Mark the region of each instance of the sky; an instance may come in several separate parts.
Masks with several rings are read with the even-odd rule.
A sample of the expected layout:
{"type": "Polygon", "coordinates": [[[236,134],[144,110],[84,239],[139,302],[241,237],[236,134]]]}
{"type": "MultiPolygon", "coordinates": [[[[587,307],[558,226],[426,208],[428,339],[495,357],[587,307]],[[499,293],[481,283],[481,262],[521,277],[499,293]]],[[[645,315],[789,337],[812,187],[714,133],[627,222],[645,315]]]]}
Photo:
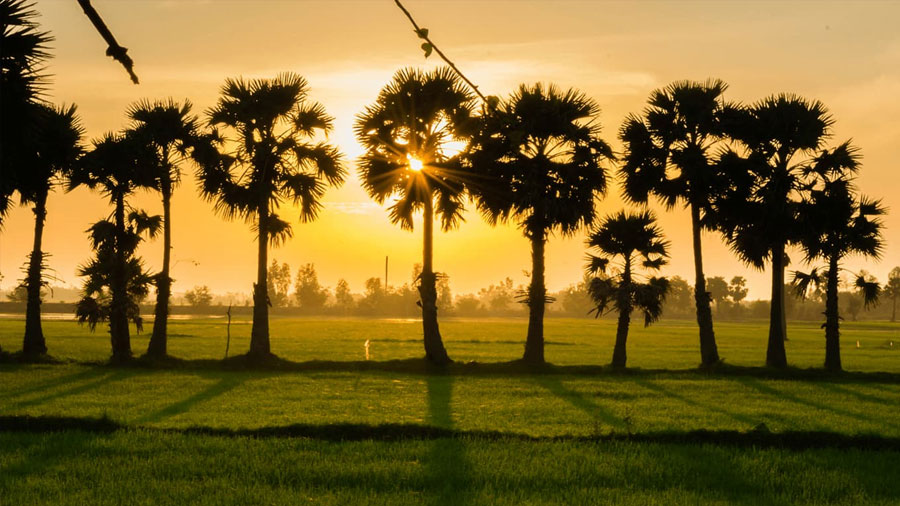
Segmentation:
{"type": "MultiPolygon", "coordinates": [[[[823,101],[835,118],[833,144],[852,138],[864,157],[858,187],[894,211],[884,219],[886,246],[882,260],[850,259],[847,272],[864,268],[884,281],[890,268],[900,264],[900,51],[900,2],[774,2],[441,1],[407,0],[403,2],[436,43],[485,94],[507,96],[521,83],[546,82],[582,90],[600,104],[604,138],[619,152],[618,129],[626,115],[641,112],[651,91],[676,80],[719,78],[730,84],[725,98],[749,104],[773,93],[788,92],[823,101]]],[[[321,102],[336,120],[330,139],[344,152],[351,175],[341,189],[329,191],[320,217],[315,223],[299,224],[297,210],[284,208],[282,213],[294,222],[294,237],[268,255],[293,267],[314,263],[321,283],[332,287],[343,277],[354,291],[362,291],[366,278],[383,276],[385,255],[390,257],[389,284],[408,282],[421,254],[420,221],[412,234],[390,223],[385,209],[369,200],[356,177],[354,160],[363,152],[351,133],[355,115],[374,100],[396,70],[408,66],[429,68],[440,63],[436,56],[425,59],[412,28],[392,0],[310,1],[93,0],[93,4],[134,61],[141,85],[133,85],[120,65],[104,55],[106,46],[74,0],[36,0],[41,26],[56,37],[48,70],[53,76],[48,98],[55,103],[76,103],[89,139],[126,127],[125,109],[139,99],[189,99],[200,118],[214,105],[226,77],[272,77],[286,70],[308,79],[311,99],[321,102]]],[[[197,192],[192,167],[188,167],[172,202],[174,292],[206,284],[214,293],[249,292],[255,279],[256,249],[253,231],[243,221],[225,222],[197,192]]],[[[492,228],[470,211],[460,229],[435,235],[435,270],[448,273],[454,293],[471,293],[507,277],[524,284],[530,265],[530,246],[513,223],[492,228]]],[[[43,245],[59,284],[80,286],[76,268],[91,256],[85,228],[111,211],[101,195],[80,189],[67,194],[59,190],[50,197],[43,245]]],[[[15,286],[32,243],[33,213],[21,206],[11,212],[0,231],[0,290],[15,286]]],[[[551,237],[547,247],[547,286],[553,292],[580,280],[584,267],[586,231],[570,238],[551,237]]],[[[703,236],[706,276],[746,276],[751,298],[768,298],[770,274],[745,267],[713,232],[703,236]]],[[[688,212],[653,207],[671,244],[671,261],[662,273],[694,280],[688,212]]],[[[159,269],[163,244],[154,240],[140,249],[149,268],[159,269]]],[[[602,216],[624,207],[617,183],[599,205],[602,216]]],[[[147,192],[133,202],[151,212],[161,213],[159,198],[147,192]]],[[[796,269],[803,255],[793,251],[796,269]]]]}

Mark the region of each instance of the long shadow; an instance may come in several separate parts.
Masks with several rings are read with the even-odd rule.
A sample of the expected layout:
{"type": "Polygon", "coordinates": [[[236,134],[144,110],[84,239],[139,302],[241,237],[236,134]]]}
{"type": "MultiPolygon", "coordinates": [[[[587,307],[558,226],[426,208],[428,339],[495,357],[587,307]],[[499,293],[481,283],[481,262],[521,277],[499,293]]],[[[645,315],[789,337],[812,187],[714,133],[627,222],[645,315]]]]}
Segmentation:
{"type": "MultiPolygon", "coordinates": [[[[428,504],[441,505],[463,505],[472,503],[472,490],[471,486],[472,474],[471,465],[466,457],[465,441],[457,437],[436,438],[426,458],[426,467],[425,492],[428,504]]],[[[454,425],[451,406],[453,377],[445,375],[432,375],[427,377],[428,409],[428,420],[431,425],[444,429],[452,429],[454,425]]]]}
{"type": "Polygon", "coordinates": [[[639,377],[634,377],[633,382],[646,389],[660,394],[666,397],[675,399],[687,405],[708,411],[721,414],[752,427],[756,425],[759,421],[748,416],[734,413],[713,405],[702,403],[687,397],[673,390],[639,377]]]}
{"type": "Polygon", "coordinates": [[[135,375],[135,371],[122,369],[118,370],[107,370],[100,376],[90,381],[65,389],[57,391],[33,398],[21,401],[12,405],[11,409],[18,409],[36,405],[87,392],[95,389],[110,382],[117,381],[135,375]]]}
{"type": "MultiPolygon", "coordinates": [[[[837,406],[824,404],[805,398],[799,397],[793,394],[779,390],[764,384],[760,381],[754,378],[744,377],[738,377],[737,381],[763,394],[786,400],[795,404],[802,405],[816,409],[841,415],[848,418],[852,418],[864,422],[872,422],[871,417],[863,414],[846,410],[837,406]]],[[[886,421],[883,423],[891,423],[886,421]]]]}
{"type": "Polygon", "coordinates": [[[92,378],[102,375],[105,371],[93,368],[81,370],[81,371],[52,378],[31,386],[6,393],[0,392],[0,399],[9,400],[45,390],[55,388],[70,383],[92,378]]]}
{"type": "Polygon", "coordinates": [[[549,375],[539,375],[533,377],[532,380],[549,391],[556,396],[589,415],[595,420],[603,423],[616,429],[624,429],[626,425],[625,421],[611,412],[609,409],[595,402],[584,394],[576,391],[565,386],[558,377],[549,375]]]}
{"type": "Polygon", "coordinates": [[[823,389],[834,393],[856,397],[860,401],[891,406],[895,406],[898,404],[895,401],[874,395],[861,392],[832,383],[821,383],[817,385],[823,389]]]}
{"type": "Polygon", "coordinates": [[[237,376],[230,374],[225,374],[220,377],[219,381],[200,391],[180,401],[174,403],[164,408],[152,413],[147,414],[135,421],[135,423],[149,423],[158,422],[168,418],[173,417],[186,412],[197,404],[214,398],[224,394],[240,386],[245,380],[245,375],[237,376]]]}

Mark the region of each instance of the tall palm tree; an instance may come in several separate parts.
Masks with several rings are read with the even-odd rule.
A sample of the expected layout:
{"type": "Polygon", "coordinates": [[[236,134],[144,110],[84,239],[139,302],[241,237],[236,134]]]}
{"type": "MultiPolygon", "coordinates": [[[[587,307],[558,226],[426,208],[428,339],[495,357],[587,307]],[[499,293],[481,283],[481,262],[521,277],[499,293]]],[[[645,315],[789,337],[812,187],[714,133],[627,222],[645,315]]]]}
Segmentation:
{"type": "Polygon", "coordinates": [[[196,117],[190,114],[192,103],[186,99],[182,105],[170,99],[163,101],[142,101],[132,105],[128,111],[128,116],[133,122],[133,128],[138,136],[148,145],[156,171],[157,189],[162,196],[163,214],[163,258],[162,267],[156,280],[157,297],[154,316],[153,330],[146,353],[157,358],[167,355],[167,322],[172,279],[170,275],[171,241],[171,198],[174,190],[180,181],[182,166],[194,146],[202,140],[197,131],[196,117]]]}
{"type": "Polygon", "coordinates": [[[727,133],[742,149],[741,153],[730,151],[722,156],[720,165],[731,180],[730,189],[721,200],[717,217],[721,228],[733,250],[746,262],[760,269],[769,261],[772,269],[772,286],[770,306],[770,322],[766,362],[770,367],[787,367],[785,344],[787,338],[784,305],[784,273],[787,262],[786,247],[799,241],[801,236],[800,206],[806,171],[829,134],[832,119],[822,103],[786,93],[766,98],[751,106],[735,112],[728,124],[727,133]]]}
{"type": "Polygon", "coordinates": [[[49,58],[48,45],[53,39],[48,33],[40,31],[35,19],[39,14],[27,0],[0,0],[0,112],[0,175],[0,225],[11,204],[13,195],[17,190],[19,168],[33,165],[35,154],[28,141],[34,136],[41,111],[39,106],[46,81],[43,65],[45,60],[49,58]]]}
{"type": "Polygon", "coordinates": [[[78,270],[80,275],[86,277],[81,301],[77,304],[76,315],[81,323],[88,323],[93,331],[99,321],[109,321],[113,360],[128,360],[132,355],[130,340],[129,319],[140,328],[139,303],[148,292],[152,277],[145,272],[141,260],[134,255],[144,233],[154,236],[160,225],[160,217],[148,215],[131,207],[126,200],[141,188],[152,188],[155,184],[152,165],[144,165],[150,154],[145,151],[146,144],[135,138],[132,131],[121,134],[108,134],[93,143],[93,149],[84,155],[82,162],[69,179],[70,190],[82,185],[98,190],[108,198],[114,209],[111,216],[94,224],[89,230],[96,257],[78,270]]]}
{"type": "Polygon", "coordinates": [[[19,170],[18,189],[23,203],[32,204],[35,221],[33,245],[24,282],[27,292],[26,321],[22,352],[27,356],[46,354],[47,348],[41,325],[41,290],[45,284],[43,277],[44,260],[47,254],[42,251],[43,230],[47,212],[46,204],[49,193],[75,166],[82,152],[81,138],[83,131],[74,105],[55,108],[38,104],[41,113],[38,119],[38,126],[34,136],[28,140],[34,151],[33,164],[19,170]]]}
{"type": "Polygon", "coordinates": [[[307,100],[308,88],[306,79],[291,73],[283,73],[272,79],[227,79],[218,102],[208,113],[210,127],[220,126],[233,135],[225,138],[219,137],[220,142],[231,141],[229,153],[219,156],[207,149],[195,155],[202,165],[198,173],[202,195],[215,203],[215,208],[227,218],[244,218],[257,231],[258,243],[257,280],[253,287],[254,305],[249,355],[259,357],[270,355],[267,285],[268,244],[276,245],[293,235],[291,225],[275,212],[287,199],[299,205],[301,223],[315,220],[321,208],[321,200],[329,186],[336,187],[342,184],[346,173],[340,152],[335,147],[315,137],[331,130],[333,121],[322,105],[307,100]]]}
{"type": "Polygon", "coordinates": [[[473,96],[451,69],[444,67],[428,72],[408,68],[398,71],[380,93],[375,103],[369,106],[358,116],[354,126],[357,139],[367,149],[358,162],[359,175],[369,196],[381,204],[394,195],[397,200],[390,206],[390,220],[407,230],[413,230],[413,216],[421,209],[423,216],[423,256],[422,271],[418,278],[426,359],[439,365],[450,362],[440,334],[437,317],[436,275],[433,265],[433,226],[435,211],[440,217],[443,231],[454,228],[462,219],[465,174],[461,166],[460,154],[453,149],[468,139],[475,122],[473,116],[473,96]]]}
{"type": "Polygon", "coordinates": [[[662,231],[656,226],[653,214],[648,211],[632,214],[621,211],[608,217],[589,235],[588,245],[599,250],[599,255],[589,255],[588,275],[592,276],[588,285],[588,291],[595,305],[594,311],[598,317],[613,308],[619,313],[615,345],[611,364],[615,368],[626,368],[626,345],[631,313],[635,308],[643,312],[645,327],[658,320],[662,313],[663,305],[669,284],[665,277],[651,277],[645,282],[636,280],[636,269],[638,265],[650,270],[658,270],[666,263],[668,256],[668,243],[663,237],[662,231]],[[611,263],[619,260],[617,267],[618,274],[611,276],[606,275],[611,263]]]}
{"type": "MultiPolygon", "coordinates": [[[[808,262],[821,259],[827,262],[825,273],[825,331],[826,345],[825,368],[834,371],[842,370],[840,347],[838,288],[841,261],[846,257],[854,254],[868,257],[879,258],[883,245],[881,234],[882,224],[879,218],[886,210],[877,202],[858,195],[852,183],[852,176],[857,173],[859,166],[858,150],[847,142],[831,150],[825,150],[815,160],[811,170],[817,177],[809,188],[807,196],[801,204],[800,217],[803,234],[800,240],[808,262]]],[[[810,285],[822,282],[816,268],[809,273],[795,272],[794,281],[800,294],[805,294],[810,285]]],[[[878,291],[877,283],[871,282],[862,277],[857,277],[856,284],[862,291],[866,305],[870,305],[877,299],[878,291]]]]}
{"type": "Polygon", "coordinates": [[[712,160],[712,152],[723,136],[723,121],[730,108],[723,99],[727,84],[720,80],[709,80],[704,82],[680,81],[651,93],[647,108],[641,116],[631,115],[625,120],[619,135],[625,147],[624,162],[619,171],[624,178],[624,194],[630,201],[645,203],[652,194],[669,209],[681,202],[689,209],[691,218],[695,280],[694,294],[699,332],[701,359],[703,366],[715,365],[719,359],[703,265],[701,233],[704,228],[711,228],[710,203],[719,184],[719,178],[712,160]]]}
{"type": "Polygon", "coordinates": [[[545,246],[549,235],[555,232],[570,236],[594,222],[596,199],[605,193],[607,181],[604,164],[614,159],[611,149],[600,137],[599,108],[595,102],[576,89],[564,91],[553,85],[536,84],[532,86],[522,85],[510,98],[485,114],[468,156],[474,175],[470,184],[479,210],[491,225],[512,220],[518,224],[531,244],[532,256],[531,282],[525,299],[529,307],[529,321],[523,360],[532,363],[544,363],[543,319],[547,300],[545,282],[545,246]]]}

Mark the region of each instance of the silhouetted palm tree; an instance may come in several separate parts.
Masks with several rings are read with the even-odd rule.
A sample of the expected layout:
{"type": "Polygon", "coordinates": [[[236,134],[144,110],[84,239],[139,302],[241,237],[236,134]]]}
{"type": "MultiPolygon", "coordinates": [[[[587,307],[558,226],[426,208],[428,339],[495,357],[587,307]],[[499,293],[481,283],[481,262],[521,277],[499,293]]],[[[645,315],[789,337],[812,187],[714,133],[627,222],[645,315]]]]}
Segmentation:
{"type": "Polygon", "coordinates": [[[34,152],[31,165],[18,167],[18,191],[24,204],[32,204],[35,221],[33,245],[24,282],[27,292],[26,321],[22,352],[27,356],[47,353],[47,349],[41,325],[41,290],[46,283],[43,279],[44,260],[47,254],[42,251],[43,230],[47,212],[46,204],[49,193],[75,166],[83,150],[81,143],[82,130],[74,105],[56,108],[38,105],[40,113],[35,134],[28,139],[28,144],[34,152]]]}
{"type": "Polygon", "coordinates": [[[79,322],[88,323],[92,331],[100,321],[109,320],[113,360],[126,360],[132,356],[128,323],[130,319],[141,329],[141,321],[138,304],[147,294],[153,278],[144,270],[141,260],[134,255],[144,233],[155,235],[162,219],[131,208],[127,200],[138,188],[153,188],[154,181],[153,165],[144,165],[150,154],[145,151],[146,145],[133,137],[133,132],[123,134],[109,134],[94,142],[94,148],[84,155],[81,163],[69,179],[70,190],[80,185],[100,190],[110,201],[114,209],[111,217],[95,223],[89,230],[96,255],[93,260],[79,269],[79,275],[87,277],[83,290],[83,297],[75,309],[79,322]]]}
{"type": "Polygon", "coordinates": [[[646,269],[658,270],[666,263],[668,256],[667,249],[668,243],[664,240],[662,232],[655,224],[655,218],[648,210],[633,215],[622,211],[606,218],[589,236],[588,245],[599,250],[600,255],[589,255],[590,262],[587,268],[588,274],[592,276],[588,285],[588,292],[596,305],[594,309],[598,317],[613,308],[619,313],[615,345],[611,365],[616,368],[626,368],[626,346],[631,313],[635,308],[643,312],[645,327],[658,320],[662,313],[663,305],[669,284],[667,278],[651,277],[645,282],[637,281],[635,272],[638,264],[646,269]],[[608,277],[609,263],[617,261],[621,262],[616,267],[618,273],[608,277]]]}
{"type": "MultiPolygon", "coordinates": [[[[817,177],[809,189],[806,199],[801,203],[800,216],[802,235],[800,241],[809,263],[820,259],[827,261],[825,273],[825,329],[826,345],[825,368],[834,371],[841,370],[838,292],[840,264],[843,258],[854,254],[877,258],[882,250],[881,223],[879,217],[886,212],[879,202],[859,197],[850,178],[858,172],[859,162],[858,150],[846,142],[832,150],[825,151],[817,157],[811,169],[817,177]]],[[[804,295],[811,284],[820,284],[822,280],[816,268],[809,273],[794,272],[794,282],[799,292],[804,295]]],[[[878,285],[858,276],[855,284],[861,289],[867,307],[874,302],[878,295],[878,285]]]]}
{"type": "Polygon", "coordinates": [[[563,235],[572,235],[595,220],[595,201],[606,191],[606,173],[603,163],[614,159],[611,149],[600,137],[599,106],[578,90],[570,89],[564,92],[553,85],[536,84],[530,87],[523,85],[511,97],[483,116],[480,129],[472,144],[468,157],[473,173],[478,173],[470,184],[480,212],[490,224],[515,220],[531,243],[532,251],[531,281],[526,298],[529,308],[529,322],[523,360],[533,363],[544,363],[543,319],[547,300],[544,275],[544,249],[548,236],[556,230],[563,235]]]}
{"type": "Polygon", "coordinates": [[[460,155],[453,149],[467,140],[474,125],[472,95],[450,68],[443,67],[430,72],[408,69],[398,70],[390,83],[382,89],[375,103],[369,106],[358,116],[354,126],[357,139],[367,150],[359,160],[358,170],[364,188],[377,203],[384,203],[389,197],[397,196],[390,208],[390,220],[407,230],[413,230],[413,215],[421,209],[423,214],[423,262],[419,282],[420,304],[422,308],[424,346],[427,360],[437,364],[450,362],[440,334],[437,318],[436,276],[433,266],[433,226],[435,210],[440,217],[443,231],[450,230],[462,220],[464,192],[464,174],[461,168],[460,155]]]}
{"type": "Polygon", "coordinates": [[[771,367],[787,367],[784,341],[787,337],[784,309],[784,272],[787,261],[786,246],[798,242],[801,232],[799,213],[805,169],[809,167],[815,154],[828,136],[832,121],[823,104],[792,95],[783,94],[769,97],[749,107],[735,112],[728,125],[728,135],[743,146],[743,153],[727,152],[721,158],[720,165],[732,181],[731,188],[718,205],[719,225],[734,251],[746,262],[761,269],[768,260],[772,266],[772,285],[769,335],[766,362],[771,367]]]}
{"type": "Polygon", "coordinates": [[[148,144],[149,153],[152,153],[158,190],[162,196],[163,214],[163,263],[155,283],[157,294],[152,335],[146,353],[151,356],[159,357],[167,355],[167,322],[172,279],[170,275],[171,239],[171,199],[173,191],[180,181],[182,165],[194,146],[201,140],[196,127],[196,117],[190,114],[192,104],[186,100],[183,105],[170,100],[153,102],[143,101],[132,105],[128,111],[136,135],[148,144]]]}
{"type": "Polygon", "coordinates": [[[318,215],[326,188],[343,184],[345,173],[340,153],[334,146],[315,138],[319,134],[326,134],[332,129],[332,120],[322,105],[307,100],[308,85],[305,79],[293,73],[283,73],[272,79],[227,79],[217,105],[208,112],[210,126],[224,126],[233,136],[218,141],[232,141],[233,147],[228,154],[219,157],[205,149],[195,156],[202,165],[198,173],[202,192],[226,218],[242,218],[253,225],[258,234],[257,280],[253,287],[254,306],[249,355],[266,356],[270,354],[267,285],[267,255],[269,243],[278,244],[292,235],[291,225],[276,214],[276,210],[288,199],[299,205],[301,222],[313,221],[318,215]]]}
{"type": "Polygon", "coordinates": [[[19,168],[34,165],[34,151],[28,141],[34,136],[38,125],[37,120],[41,113],[39,105],[46,80],[43,65],[48,56],[47,49],[52,37],[46,32],[41,32],[35,19],[38,15],[32,3],[22,0],[0,0],[0,112],[0,175],[0,225],[12,202],[12,196],[17,190],[19,168]]]}
{"type": "Polygon", "coordinates": [[[701,235],[702,228],[712,228],[709,203],[717,190],[719,178],[710,153],[723,136],[723,119],[730,108],[722,97],[728,85],[720,80],[709,80],[705,82],[679,81],[651,93],[647,108],[642,116],[630,115],[619,132],[625,147],[624,162],[619,171],[624,177],[624,191],[627,198],[635,202],[646,203],[652,194],[668,208],[673,208],[680,200],[690,210],[692,230],[695,277],[695,298],[702,365],[709,366],[719,361],[705,276],[703,270],[701,235]]]}

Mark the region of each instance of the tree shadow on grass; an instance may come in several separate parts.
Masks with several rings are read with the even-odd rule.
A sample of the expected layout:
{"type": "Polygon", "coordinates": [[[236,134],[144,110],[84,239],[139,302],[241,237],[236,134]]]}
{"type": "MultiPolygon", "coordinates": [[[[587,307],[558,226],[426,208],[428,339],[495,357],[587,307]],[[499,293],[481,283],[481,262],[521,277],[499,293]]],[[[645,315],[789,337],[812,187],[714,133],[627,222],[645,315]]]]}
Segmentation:
{"type": "MultiPolygon", "coordinates": [[[[7,393],[0,393],[0,399],[10,400],[31,394],[87,379],[95,378],[109,372],[100,369],[92,368],[88,368],[80,371],[51,378],[45,381],[23,388],[13,390],[7,393]]],[[[20,372],[20,374],[28,374],[26,373],[20,372]]]]}
{"type": "Polygon", "coordinates": [[[99,374],[85,375],[91,380],[67,388],[29,399],[27,399],[11,405],[11,409],[19,409],[45,403],[67,397],[91,391],[106,384],[136,375],[137,372],[124,369],[106,370],[99,374]]]}
{"type": "MultiPolygon", "coordinates": [[[[435,438],[426,459],[426,477],[425,481],[427,504],[442,505],[463,505],[472,503],[472,492],[471,488],[472,474],[471,465],[466,456],[465,440],[457,437],[435,438]]],[[[427,379],[428,411],[428,420],[430,425],[446,429],[452,429],[454,425],[451,406],[453,377],[448,375],[429,375],[427,379]]]]}
{"type": "Polygon", "coordinates": [[[640,377],[633,378],[634,383],[646,389],[657,393],[665,397],[675,399],[685,404],[696,408],[723,415],[751,427],[757,425],[760,421],[749,416],[735,413],[714,405],[698,402],[679,393],[674,390],[640,377]]]}
{"type": "Polygon", "coordinates": [[[620,430],[626,428],[626,424],[624,420],[611,412],[608,408],[597,403],[585,394],[569,388],[564,385],[557,376],[550,375],[537,375],[531,378],[536,383],[549,391],[556,396],[589,415],[596,421],[620,430]]]}
{"type": "Polygon", "coordinates": [[[196,405],[224,394],[240,386],[246,379],[244,375],[226,374],[219,375],[219,380],[206,388],[192,395],[155,412],[147,414],[134,421],[135,424],[159,422],[167,418],[173,417],[186,412],[196,405]]]}
{"type": "Polygon", "coordinates": [[[895,406],[898,404],[895,400],[866,393],[832,383],[826,383],[818,383],[817,386],[825,390],[838,394],[852,396],[859,400],[859,401],[890,406],[895,406]]]}

